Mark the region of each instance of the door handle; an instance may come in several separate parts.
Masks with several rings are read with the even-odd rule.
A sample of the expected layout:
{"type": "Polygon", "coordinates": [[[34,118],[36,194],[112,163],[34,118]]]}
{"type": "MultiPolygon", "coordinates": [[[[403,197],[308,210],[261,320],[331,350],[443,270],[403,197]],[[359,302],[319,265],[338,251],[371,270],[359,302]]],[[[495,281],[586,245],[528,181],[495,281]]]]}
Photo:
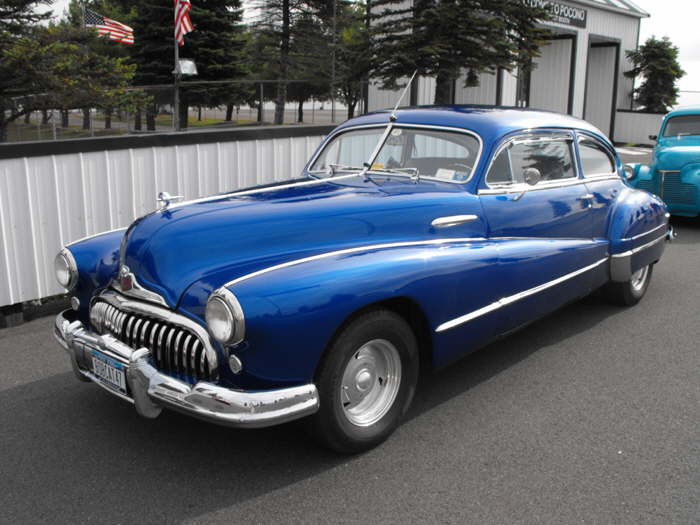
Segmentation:
{"type": "Polygon", "coordinates": [[[584,207],[589,209],[593,207],[593,202],[592,202],[595,197],[592,193],[587,193],[578,198],[580,199],[578,200],[587,201],[588,201],[588,205],[584,207]]]}
{"type": "Polygon", "coordinates": [[[451,227],[463,224],[472,221],[477,220],[479,217],[476,215],[471,214],[467,215],[460,215],[440,217],[435,219],[431,222],[431,226],[435,228],[444,228],[451,227]]]}

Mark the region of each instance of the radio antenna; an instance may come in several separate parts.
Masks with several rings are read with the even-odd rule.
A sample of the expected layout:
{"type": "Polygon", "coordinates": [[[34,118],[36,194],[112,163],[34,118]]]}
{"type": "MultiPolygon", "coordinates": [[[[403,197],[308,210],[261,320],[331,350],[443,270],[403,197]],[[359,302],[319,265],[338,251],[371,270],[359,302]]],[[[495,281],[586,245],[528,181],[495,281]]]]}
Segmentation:
{"type": "Polygon", "coordinates": [[[418,69],[416,69],[408,82],[401,95],[395,105],[390,116],[390,120],[393,122],[397,120],[396,111],[400,104],[406,93],[410,87],[417,73],[418,69]]]}

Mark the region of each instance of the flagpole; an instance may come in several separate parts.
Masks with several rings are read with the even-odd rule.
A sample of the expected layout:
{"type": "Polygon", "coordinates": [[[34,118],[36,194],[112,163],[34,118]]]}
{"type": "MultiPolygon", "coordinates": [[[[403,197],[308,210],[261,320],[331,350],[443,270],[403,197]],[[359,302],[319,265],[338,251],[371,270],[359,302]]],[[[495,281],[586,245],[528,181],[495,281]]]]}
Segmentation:
{"type": "Polygon", "coordinates": [[[179,85],[180,77],[179,54],[179,46],[176,38],[174,38],[174,53],[175,67],[173,72],[174,76],[174,100],[173,121],[174,131],[180,131],[180,116],[179,112],[180,106],[179,85]]]}

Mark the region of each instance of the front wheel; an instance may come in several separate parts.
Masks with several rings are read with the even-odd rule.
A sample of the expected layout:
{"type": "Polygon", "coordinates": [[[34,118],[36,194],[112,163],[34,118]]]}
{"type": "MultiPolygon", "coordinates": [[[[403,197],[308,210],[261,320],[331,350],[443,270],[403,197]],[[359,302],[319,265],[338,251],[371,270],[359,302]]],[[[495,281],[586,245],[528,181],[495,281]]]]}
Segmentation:
{"type": "Polygon", "coordinates": [[[630,280],[622,283],[610,282],[604,287],[603,292],[608,301],[614,304],[625,306],[632,306],[638,303],[645,294],[648,288],[652,275],[653,266],[649,265],[643,267],[636,272],[632,274],[630,280]]]}
{"type": "Polygon", "coordinates": [[[328,350],[319,368],[316,379],[321,401],[320,410],[313,416],[312,423],[313,434],[324,444],[334,450],[345,453],[355,453],[370,449],[385,440],[395,429],[412,401],[418,377],[418,350],[416,338],[407,323],[399,315],[387,310],[375,310],[362,315],[351,322],[345,327],[328,350]]]}

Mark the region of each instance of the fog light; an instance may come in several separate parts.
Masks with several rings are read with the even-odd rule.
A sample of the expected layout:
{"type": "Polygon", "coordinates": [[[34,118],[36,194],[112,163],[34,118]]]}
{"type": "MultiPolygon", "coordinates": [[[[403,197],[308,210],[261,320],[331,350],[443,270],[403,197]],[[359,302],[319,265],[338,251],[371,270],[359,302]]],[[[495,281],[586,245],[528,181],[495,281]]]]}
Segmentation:
{"type": "Polygon", "coordinates": [[[236,356],[232,354],[229,358],[229,364],[231,371],[235,374],[239,374],[242,370],[242,363],[240,359],[236,356]]]}

